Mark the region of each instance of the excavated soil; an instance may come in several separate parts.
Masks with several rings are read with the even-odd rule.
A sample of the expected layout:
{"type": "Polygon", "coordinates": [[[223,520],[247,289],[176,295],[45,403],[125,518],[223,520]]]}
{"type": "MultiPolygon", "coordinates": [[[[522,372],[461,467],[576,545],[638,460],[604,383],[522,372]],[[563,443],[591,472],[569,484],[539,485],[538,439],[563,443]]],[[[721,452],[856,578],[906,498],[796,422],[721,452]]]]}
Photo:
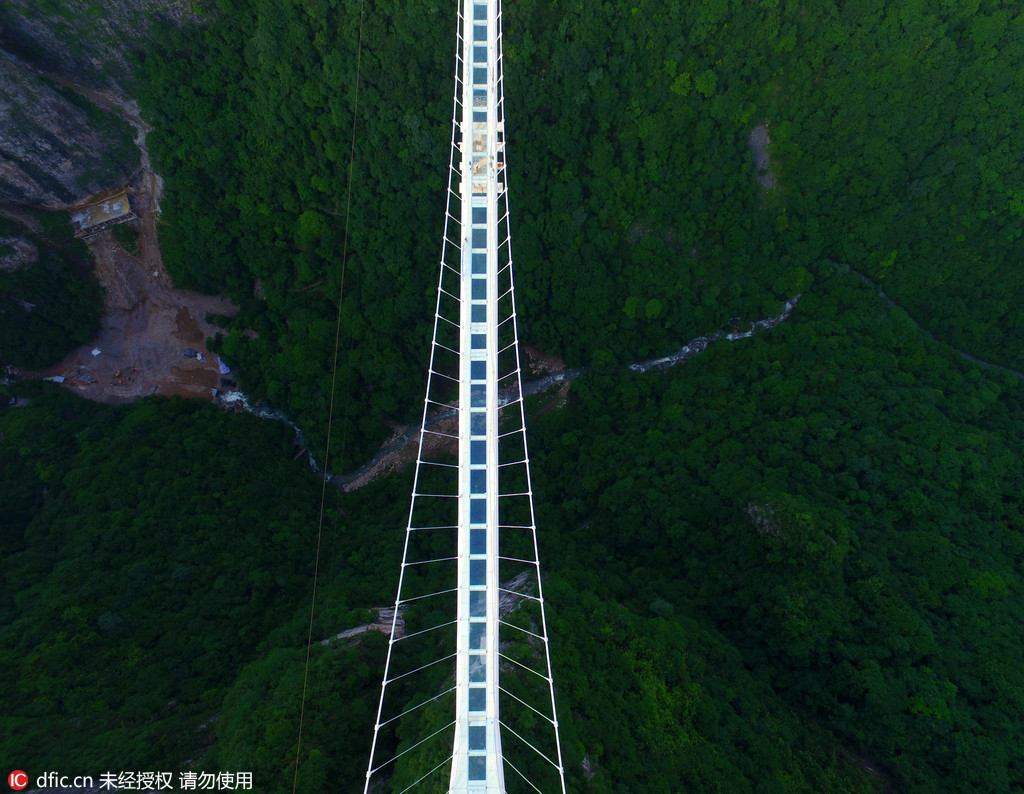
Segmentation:
{"type": "Polygon", "coordinates": [[[102,402],[123,403],[154,394],[213,399],[220,384],[220,372],[216,357],[207,349],[205,340],[218,330],[204,318],[209,314],[233,315],[237,308],[223,297],[207,296],[175,288],[163,267],[155,237],[155,223],[148,212],[141,219],[140,255],[136,258],[126,253],[107,231],[88,244],[96,263],[96,276],[107,291],[99,334],[87,345],[79,347],[58,364],[43,371],[26,373],[26,377],[64,376],[66,386],[82,396],[102,402]],[[186,347],[203,354],[204,361],[184,356],[186,347]]]}
{"type": "MultiPolygon", "coordinates": [[[[130,255],[119,245],[107,229],[87,244],[95,261],[95,275],[107,292],[98,335],[89,343],[71,352],[61,363],[42,371],[24,373],[24,378],[64,376],[66,386],[82,396],[102,402],[125,403],[153,394],[214,399],[221,379],[217,358],[206,348],[206,340],[219,330],[205,320],[208,314],[232,316],[238,311],[224,296],[208,296],[175,288],[163,265],[157,238],[157,222],[163,181],[153,172],[145,139],[149,127],[141,120],[136,102],[96,91],[54,75],[49,75],[75,91],[120,114],[135,127],[141,162],[129,185],[115,190],[127,190],[134,197],[138,219],[134,223],[139,233],[138,255],[130,255]],[[186,347],[203,355],[204,361],[183,355],[186,347]]],[[[89,204],[103,197],[93,196],[89,204]]]]}

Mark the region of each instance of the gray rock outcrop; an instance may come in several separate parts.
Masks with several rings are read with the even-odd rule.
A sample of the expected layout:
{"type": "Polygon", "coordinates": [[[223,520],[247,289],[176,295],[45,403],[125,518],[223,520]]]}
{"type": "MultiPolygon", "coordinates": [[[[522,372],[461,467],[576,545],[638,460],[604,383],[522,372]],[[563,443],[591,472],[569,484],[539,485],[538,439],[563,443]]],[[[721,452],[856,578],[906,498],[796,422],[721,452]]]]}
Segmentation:
{"type": "Polygon", "coordinates": [[[7,57],[0,50],[0,202],[59,208],[72,204],[126,179],[138,162],[138,154],[131,143],[131,131],[127,124],[76,98],[66,89],[41,77],[16,59],[7,57]]]}
{"type": "Polygon", "coordinates": [[[0,203],[31,205],[60,210],[86,201],[90,196],[125,186],[139,164],[140,153],[134,144],[132,128],[116,114],[80,95],[98,92],[125,100],[135,95],[135,53],[143,51],[155,20],[194,21],[192,0],[70,0],[42,4],[35,0],[3,0],[0,4],[0,203]]]}
{"type": "Polygon", "coordinates": [[[195,19],[192,9],[197,4],[190,0],[65,0],[57,3],[41,3],[37,0],[4,0],[0,5],[0,45],[20,59],[48,72],[56,73],[88,87],[112,92],[122,97],[133,97],[135,84],[133,52],[144,50],[153,20],[164,19],[178,23],[195,19]]]}

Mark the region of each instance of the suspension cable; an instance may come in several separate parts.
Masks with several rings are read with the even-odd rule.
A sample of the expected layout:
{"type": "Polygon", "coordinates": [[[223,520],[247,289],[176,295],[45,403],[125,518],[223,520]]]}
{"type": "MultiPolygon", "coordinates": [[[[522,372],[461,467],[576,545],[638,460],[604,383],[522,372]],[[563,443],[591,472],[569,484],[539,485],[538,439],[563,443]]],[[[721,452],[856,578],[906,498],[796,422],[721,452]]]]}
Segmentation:
{"type": "MultiPolygon", "coordinates": [[[[299,767],[301,756],[301,746],[312,642],[312,638],[327,488],[329,476],[329,461],[337,376],[345,276],[347,260],[357,128],[364,8],[364,0],[360,0],[355,79],[353,98],[352,132],[350,146],[350,158],[348,170],[345,220],[333,359],[327,429],[319,510],[311,603],[304,668],[293,777],[292,794],[296,794],[299,767]]],[[[344,453],[344,431],[343,427],[342,453],[344,453]]]]}

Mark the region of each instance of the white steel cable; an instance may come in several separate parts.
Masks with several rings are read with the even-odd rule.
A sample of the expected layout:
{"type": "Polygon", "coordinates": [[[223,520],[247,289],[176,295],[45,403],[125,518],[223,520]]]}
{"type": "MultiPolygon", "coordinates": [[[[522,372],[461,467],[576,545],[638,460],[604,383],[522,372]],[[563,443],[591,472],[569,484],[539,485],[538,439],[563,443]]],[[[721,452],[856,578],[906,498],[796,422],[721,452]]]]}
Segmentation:
{"type": "Polygon", "coordinates": [[[522,632],[538,639],[545,643],[549,642],[547,638],[521,627],[515,625],[506,621],[498,621],[503,625],[507,626],[511,628],[517,629],[522,632]]]}
{"type": "MultiPolygon", "coordinates": [[[[394,678],[389,678],[393,652],[396,642],[396,631],[399,608],[403,603],[441,593],[435,593],[413,599],[402,597],[403,586],[414,522],[421,462],[423,458],[425,439],[428,433],[440,436],[449,435],[427,430],[428,411],[431,400],[437,345],[439,319],[444,319],[442,311],[442,297],[450,294],[443,289],[445,270],[442,266],[439,270],[437,296],[435,305],[434,324],[423,410],[411,500],[395,602],[395,607],[382,680],[381,689],[364,786],[364,794],[369,794],[388,684],[443,661],[439,660],[394,678]]],[[[457,117],[460,105],[457,93],[453,98],[449,175],[453,171],[457,131],[457,117]]],[[[441,261],[446,262],[451,214],[451,176],[449,176],[448,205],[445,214],[441,261]]],[[[458,42],[455,67],[455,83],[460,82],[462,39],[462,18],[461,10],[457,15],[456,37],[458,42]]],[[[460,298],[455,298],[457,303],[461,303],[460,298]]]]}
{"type": "Polygon", "coordinates": [[[554,720],[528,703],[524,701],[503,687],[499,686],[499,690],[504,694],[507,695],[537,714],[551,724],[554,725],[554,720]]]}
{"type": "Polygon", "coordinates": [[[442,761],[436,766],[409,786],[402,790],[399,794],[404,794],[409,791],[421,782],[431,776],[439,769],[451,760],[452,756],[450,755],[442,761]]]}
{"type": "Polygon", "coordinates": [[[560,770],[560,766],[547,757],[543,752],[538,749],[531,743],[520,735],[502,720],[501,726],[519,739],[553,767],[560,770]]]}
{"type": "MultiPolygon", "coordinates": [[[[455,657],[454,653],[433,661],[412,670],[389,679],[384,684],[389,684],[406,677],[426,669],[432,666],[451,659],[455,657]]],[[[390,644],[393,645],[399,641],[397,640],[392,640],[390,644]]]]}
{"type": "MultiPolygon", "coordinates": [[[[566,793],[561,745],[558,726],[550,651],[550,642],[544,641],[544,650],[551,708],[553,719],[555,747],[559,777],[559,783],[562,794],[566,793]]],[[[543,605],[543,592],[539,562],[540,558],[537,537],[535,508],[531,497],[529,501],[530,523],[533,527],[532,532],[534,558],[538,560],[537,571],[537,590],[540,607],[541,632],[546,639],[549,635],[546,620],[546,611],[543,605]]],[[[504,153],[505,183],[505,215],[509,237],[511,228],[510,202],[508,198],[508,186],[507,181],[508,159],[507,148],[504,153]]],[[[499,98],[498,111],[502,125],[504,125],[504,105],[503,70],[498,71],[503,76],[498,86],[498,94],[499,98]]],[[[524,449],[528,449],[526,441],[525,404],[521,397],[518,401],[520,412],[520,424],[523,434],[524,449]]],[[[518,324],[514,321],[513,326],[516,343],[515,350],[516,370],[521,373],[521,363],[518,342],[518,324]]],[[[498,60],[502,59],[503,45],[503,34],[499,23],[497,37],[498,60]]],[[[516,303],[514,291],[510,286],[511,316],[516,317],[516,303]]],[[[526,466],[527,490],[532,493],[532,477],[529,465],[526,466]]],[[[510,285],[514,285],[514,272],[512,268],[512,257],[509,251],[510,285]]],[[[497,0],[499,20],[502,15],[502,0],[497,0]]],[[[519,393],[523,391],[520,382],[519,393]]]]}
{"type": "Polygon", "coordinates": [[[444,627],[453,625],[457,622],[453,620],[432,627],[398,637],[393,641],[396,643],[437,630],[444,627]]]}
{"type": "MultiPolygon", "coordinates": [[[[436,558],[421,560],[405,563],[402,564],[408,567],[408,566],[423,565],[454,560],[458,557],[446,557],[444,558],[436,558]]],[[[413,635],[405,635],[409,637],[413,635]]]]}
{"type": "Polygon", "coordinates": [[[498,656],[503,659],[524,669],[541,679],[551,684],[551,679],[543,674],[531,668],[515,659],[513,659],[504,654],[499,652],[498,656]]]}
{"type": "MultiPolygon", "coordinates": [[[[444,692],[443,692],[424,701],[416,706],[410,708],[390,718],[383,723],[382,726],[399,719],[416,710],[454,691],[454,687],[452,687],[444,692]]],[[[403,751],[392,758],[391,761],[385,762],[384,766],[399,757],[406,751],[403,751]]],[[[449,723],[446,727],[450,727],[453,723],[449,723]]],[[[425,739],[416,744],[421,744],[425,739]]],[[[429,740],[433,734],[427,737],[429,740]]],[[[438,732],[445,729],[441,728],[438,732]]],[[[381,768],[379,765],[377,769],[381,768]]]]}
{"type": "Polygon", "coordinates": [[[507,593],[514,596],[529,599],[538,602],[543,601],[540,597],[514,591],[503,588],[499,588],[500,592],[507,593]]]}
{"type": "MultiPolygon", "coordinates": [[[[454,725],[454,720],[452,722],[444,726],[420,741],[400,752],[390,759],[379,766],[372,770],[370,774],[373,774],[388,765],[394,762],[410,751],[423,744],[440,733],[450,728],[454,725]]],[[[407,711],[401,715],[397,715],[393,720],[410,712],[407,711]]],[[[433,701],[433,698],[420,705],[424,705],[433,701]]],[[[421,706],[408,710],[412,711],[421,706]]]]}
{"type": "Polygon", "coordinates": [[[509,761],[505,758],[504,763],[514,771],[532,788],[540,794],[545,794],[535,785],[514,765],[509,761]]]}
{"type": "Polygon", "coordinates": [[[397,602],[397,604],[402,604],[417,600],[420,600],[450,593],[456,592],[456,588],[452,588],[444,590],[416,596],[405,598],[397,602]]]}
{"type": "MultiPolygon", "coordinates": [[[[383,720],[387,688],[394,682],[455,658],[457,710],[453,753],[403,791],[408,791],[452,761],[452,791],[459,794],[467,789],[465,765],[485,752],[487,792],[504,792],[503,765],[510,767],[536,791],[542,791],[502,754],[498,727],[489,730],[486,746],[467,755],[466,724],[480,726],[483,717],[478,707],[465,708],[469,692],[481,693],[479,679],[466,679],[466,634],[456,652],[392,677],[393,650],[398,643],[455,624],[460,632],[482,625],[480,618],[486,615],[489,662],[487,679],[488,717],[544,758],[558,771],[560,791],[566,794],[539,563],[536,519],[528,454],[512,261],[505,138],[500,0],[461,0],[457,13],[457,46],[447,198],[428,375],[410,506],[392,625],[364,794],[370,790],[381,728],[436,698],[383,720]],[[553,730],[556,762],[501,721],[495,705],[499,691],[543,717],[553,730]],[[397,637],[398,610],[406,603],[454,593],[459,610],[457,619],[397,637]],[[502,593],[536,602],[540,610],[540,635],[485,612],[467,611],[469,594],[487,592],[488,603],[502,593]],[[552,717],[497,684],[498,658],[518,666],[547,682],[552,717]],[[408,567],[457,562],[460,586],[423,595],[403,596],[408,567]],[[505,625],[544,642],[544,674],[500,652],[498,636],[505,625]],[[430,546],[413,555],[412,537],[428,529],[458,530],[460,557],[435,557],[430,546]],[[496,579],[499,561],[537,568],[536,596],[501,587],[496,579]],[[530,530],[534,559],[498,555],[498,530],[530,530]],[[486,410],[486,464],[468,438],[481,436],[478,424],[469,432],[469,407],[486,410]],[[427,436],[459,443],[460,465],[425,459],[426,454],[443,456],[452,447],[429,440],[427,436]],[[486,555],[487,589],[467,578],[468,564],[486,555]],[[486,547],[478,547],[480,518],[470,518],[470,507],[479,508],[482,501],[488,505],[486,547]],[[487,278],[486,334],[480,324],[477,275],[487,278]],[[455,417],[461,411],[458,434],[428,429],[428,424],[455,417]],[[460,512],[459,524],[435,524],[440,517],[454,498],[460,512]],[[506,438],[516,460],[499,463],[495,444],[506,438]],[[502,494],[498,471],[512,471],[516,489],[502,494]],[[458,470],[461,484],[448,494],[443,472],[458,470]],[[516,521],[503,524],[500,513],[518,509],[525,498],[529,513],[508,515],[516,521]],[[486,383],[487,396],[481,405],[468,385],[486,383]],[[469,476],[486,471],[487,487],[482,490],[469,476]],[[518,429],[502,432],[496,422],[518,422],[518,429]],[[458,403],[449,403],[452,386],[459,385],[458,403]],[[452,346],[453,328],[459,329],[459,351],[452,346]],[[477,374],[477,361],[486,361],[486,376],[477,374]],[[513,467],[525,467],[525,487],[513,467]],[[459,295],[453,294],[455,275],[460,277],[459,295]],[[477,271],[479,254],[485,255],[484,267],[477,271]],[[426,464],[434,474],[421,479],[426,464]],[[451,367],[458,367],[460,378],[453,377],[451,367]],[[479,152],[490,158],[490,171],[479,152]]],[[[409,585],[438,581],[414,577],[410,571],[409,585]]],[[[478,788],[482,779],[470,774],[469,788],[478,788]]],[[[481,654],[481,646],[471,644],[469,650],[481,654]]],[[[421,745],[424,739],[396,756],[421,745]]],[[[428,739],[453,726],[433,732],[428,739]]]]}

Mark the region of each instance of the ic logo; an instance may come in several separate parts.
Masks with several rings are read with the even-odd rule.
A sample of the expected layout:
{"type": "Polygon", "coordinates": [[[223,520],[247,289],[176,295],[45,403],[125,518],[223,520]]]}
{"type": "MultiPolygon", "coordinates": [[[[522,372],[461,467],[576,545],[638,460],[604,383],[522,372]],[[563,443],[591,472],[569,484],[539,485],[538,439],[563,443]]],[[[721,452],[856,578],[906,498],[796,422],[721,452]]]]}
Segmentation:
{"type": "Polygon", "coordinates": [[[28,784],[28,778],[26,773],[20,770],[15,770],[10,773],[7,779],[12,790],[21,790],[26,788],[28,784]]]}

